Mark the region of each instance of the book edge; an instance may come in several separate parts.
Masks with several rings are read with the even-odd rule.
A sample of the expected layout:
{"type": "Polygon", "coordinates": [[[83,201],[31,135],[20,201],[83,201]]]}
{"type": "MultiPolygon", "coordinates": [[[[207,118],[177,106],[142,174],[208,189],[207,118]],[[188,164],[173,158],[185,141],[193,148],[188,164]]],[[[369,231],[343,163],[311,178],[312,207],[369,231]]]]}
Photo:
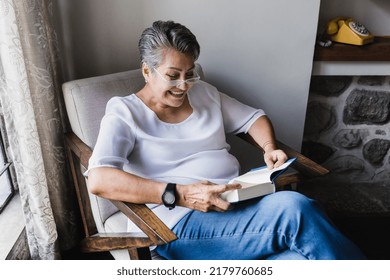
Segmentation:
{"type": "Polygon", "coordinates": [[[261,197],[275,192],[276,189],[274,184],[272,182],[268,182],[268,183],[257,184],[246,188],[229,191],[225,193],[225,195],[221,194],[221,197],[228,202],[232,203],[247,200],[252,198],[261,197]],[[249,192],[251,194],[245,194],[249,192]],[[252,190],[255,188],[257,190],[252,190]],[[251,193],[254,192],[256,193],[251,193]]]}

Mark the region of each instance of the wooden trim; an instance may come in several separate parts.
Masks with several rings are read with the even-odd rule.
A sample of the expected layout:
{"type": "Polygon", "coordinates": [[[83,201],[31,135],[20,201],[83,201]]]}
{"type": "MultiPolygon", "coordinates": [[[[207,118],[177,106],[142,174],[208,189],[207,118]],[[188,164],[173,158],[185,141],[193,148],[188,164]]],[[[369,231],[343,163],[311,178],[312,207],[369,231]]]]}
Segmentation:
{"type": "Polygon", "coordinates": [[[279,176],[275,179],[275,185],[277,190],[282,189],[286,186],[290,186],[293,184],[304,181],[304,180],[308,178],[299,173],[292,173],[294,174],[289,174],[285,175],[283,174],[279,176]]]}
{"type": "Polygon", "coordinates": [[[92,214],[92,210],[86,183],[85,178],[80,169],[82,164],[86,169],[88,165],[86,161],[86,153],[87,156],[92,154],[90,150],[86,145],[81,142],[77,136],[72,133],[68,133],[66,136],[66,149],[69,163],[74,186],[76,193],[82,221],[86,237],[90,236],[97,233],[97,228],[92,214]],[[79,160],[82,158],[84,159],[84,164],[79,160]]]}
{"type": "Polygon", "coordinates": [[[88,163],[89,159],[92,155],[92,149],[85,144],[85,143],[81,141],[79,137],[72,132],[66,134],[66,142],[68,146],[79,159],[80,163],[87,169],[88,167],[88,163]]]}
{"type": "Polygon", "coordinates": [[[98,233],[92,236],[87,237],[81,241],[81,247],[82,251],[88,253],[97,252],[101,252],[114,250],[125,249],[142,248],[146,248],[150,246],[163,244],[165,243],[159,243],[157,244],[150,240],[145,234],[141,233],[130,233],[126,232],[124,233],[98,233]]]}
{"type": "Polygon", "coordinates": [[[316,45],[314,55],[314,61],[390,61],[390,38],[386,37],[375,37],[374,42],[366,45],[360,46],[350,45],[338,43],[333,43],[332,46],[327,48],[316,45]]]}

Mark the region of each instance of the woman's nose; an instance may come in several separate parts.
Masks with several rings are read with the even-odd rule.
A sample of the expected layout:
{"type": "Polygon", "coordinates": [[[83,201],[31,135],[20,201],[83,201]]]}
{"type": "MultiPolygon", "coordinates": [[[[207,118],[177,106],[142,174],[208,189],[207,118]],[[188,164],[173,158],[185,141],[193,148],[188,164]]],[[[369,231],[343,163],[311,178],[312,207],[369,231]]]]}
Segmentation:
{"type": "Polygon", "coordinates": [[[183,82],[177,85],[177,89],[178,88],[184,91],[188,89],[188,86],[186,82],[184,80],[183,82]]]}

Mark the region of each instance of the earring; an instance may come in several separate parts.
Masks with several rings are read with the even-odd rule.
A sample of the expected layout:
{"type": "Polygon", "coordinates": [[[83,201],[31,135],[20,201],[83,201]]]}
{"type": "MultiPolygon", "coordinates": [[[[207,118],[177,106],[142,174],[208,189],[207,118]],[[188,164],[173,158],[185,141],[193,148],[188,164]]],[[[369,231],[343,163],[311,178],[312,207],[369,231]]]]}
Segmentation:
{"type": "Polygon", "coordinates": [[[145,79],[145,83],[148,83],[148,81],[149,80],[145,79]]]}

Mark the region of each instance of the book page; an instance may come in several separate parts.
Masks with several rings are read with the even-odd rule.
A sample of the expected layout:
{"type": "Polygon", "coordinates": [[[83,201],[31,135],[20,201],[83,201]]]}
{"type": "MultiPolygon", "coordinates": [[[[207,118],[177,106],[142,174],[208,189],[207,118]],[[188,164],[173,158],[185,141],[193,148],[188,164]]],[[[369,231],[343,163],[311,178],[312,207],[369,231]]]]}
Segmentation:
{"type": "Polygon", "coordinates": [[[237,177],[229,182],[230,183],[239,183],[244,187],[247,185],[251,185],[258,184],[267,183],[271,182],[272,173],[282,170],[286,169],[295,159],[296,158],[291,158],[293,159],[290,159],[280,166],[278,168],[268,169],[267,166],[263,166],[259,168],[254,169],[242,175],[237,177]]]}
{"type": "Polygon", "coordinates": [[[236,179],[234,180],[232,180],[234,181],[230,183],[233,183],[240,184],[242,188],[242,189],[250,187],[255,185],[259,183],[257,182],[249,182],[236,179]]]}
{"type": "Polygon", "coordinates": [[[264,168],[258,169],[254,171],[251,171],[238,177],[234,179],[234,183],[239,183],[243,185],[243,187],[248,184],[250,185],[268,182],[270,182],[270,176],[273,171],[270,170],[265,167],[264,168]]]}

